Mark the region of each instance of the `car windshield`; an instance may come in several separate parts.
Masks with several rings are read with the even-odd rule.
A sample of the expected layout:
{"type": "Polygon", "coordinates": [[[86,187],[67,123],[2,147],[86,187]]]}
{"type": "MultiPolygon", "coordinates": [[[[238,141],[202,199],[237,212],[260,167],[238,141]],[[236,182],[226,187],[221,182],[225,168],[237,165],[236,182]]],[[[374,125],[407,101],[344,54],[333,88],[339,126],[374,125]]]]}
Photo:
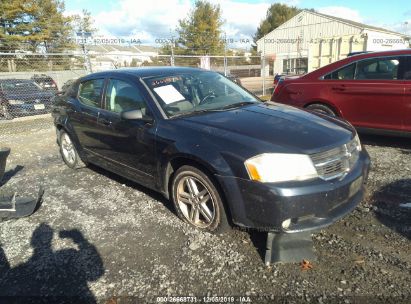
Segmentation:
{"type": "Polygon", "coordinates": [[[217,111],[235,107],[239,107],[246,104],[260,102],[258,99],[236,84],[218,73],[205,71],[197,71],[195,72],[176,74],[169,76],[152,77],[144,78],[144,81],[156,97],[167,116],[172,117],[191,114],[208,111],[217,111]]]}
{"type": "Polygon", "coordinates": [[[2,90],[6,93],[13,93],[20,92],[37,91],[42,90],[40,86],[39,86],[34,82],[5,82],[0,84],[2,90]]]}

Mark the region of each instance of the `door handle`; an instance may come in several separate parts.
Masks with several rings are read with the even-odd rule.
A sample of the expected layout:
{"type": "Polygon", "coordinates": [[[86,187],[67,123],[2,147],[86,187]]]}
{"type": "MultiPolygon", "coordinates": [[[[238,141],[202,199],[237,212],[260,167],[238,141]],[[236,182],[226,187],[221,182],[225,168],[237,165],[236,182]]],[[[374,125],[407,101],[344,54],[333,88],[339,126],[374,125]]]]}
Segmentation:
{"type": "Polygon", "coordinates": [[[104,118],[99,118],[99,122],[104,125],[107,126],[109,126],[113,123],[109,120],[104,118]]]}
{"type": "Polygon", "coordinates": [[[330,88],[334,91],[345,91],[346,89],[346,87],[344,86],[334,86],[330,88]]]}

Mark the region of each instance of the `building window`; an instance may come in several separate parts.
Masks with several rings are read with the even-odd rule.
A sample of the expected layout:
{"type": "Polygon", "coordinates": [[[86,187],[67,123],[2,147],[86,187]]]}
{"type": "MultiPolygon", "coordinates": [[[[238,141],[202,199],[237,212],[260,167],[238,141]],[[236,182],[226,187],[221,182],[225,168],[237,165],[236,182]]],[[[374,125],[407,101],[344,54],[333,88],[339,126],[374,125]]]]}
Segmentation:
{"type": "Polygon", "coordinates": [[[308,58],[292,58],[288,59],[284,59],[283,62],[283,73],[288,74],[304,74],[308,72],[308,58]]]}

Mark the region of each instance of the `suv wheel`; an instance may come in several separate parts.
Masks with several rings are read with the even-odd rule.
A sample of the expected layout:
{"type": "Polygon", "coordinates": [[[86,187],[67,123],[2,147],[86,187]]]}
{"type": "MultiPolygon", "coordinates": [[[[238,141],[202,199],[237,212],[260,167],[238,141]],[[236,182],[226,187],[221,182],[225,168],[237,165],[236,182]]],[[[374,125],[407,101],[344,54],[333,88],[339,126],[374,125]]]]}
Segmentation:
{"type": "Polygon", "coordinates": [[[308,106],[307,105],[307,109],[331,116],[334,117],[338,116],[337,115],[333,109],[332,109],[328,106],[321,104],[312,104],[308,106]]]}
{"type": "Polygon", "coordinates": [[[229,227],[221,196],[215,185],[207,175],[195,167],[189,166],[182,166],[175,174],[171,188],[173,202],[178,215],[182,220],[199,229],[215,233],[220,233],[228,229],[229,227]]]}
{"type": "Polygon", "coordinates": [[[73,143],[71,138],[66,131],[62,130],[60,132],[60,153],[66,165],[71,168],[74,169],[81,167],[84,165],[79,156],[76,150],[74,143],[73,143]]]}

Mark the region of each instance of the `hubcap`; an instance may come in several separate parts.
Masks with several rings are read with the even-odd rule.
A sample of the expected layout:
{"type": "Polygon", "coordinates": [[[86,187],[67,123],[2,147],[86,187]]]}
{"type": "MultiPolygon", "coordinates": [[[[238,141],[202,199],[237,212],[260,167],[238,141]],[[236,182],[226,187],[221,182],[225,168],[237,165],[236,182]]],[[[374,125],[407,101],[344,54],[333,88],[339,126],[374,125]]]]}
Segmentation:
{"type": "Polygon", "coordinates": [[[192,176],[181,178],[177,187],[177,203],[185,218],[193,225],[202,228],[206,228],[211,225],[215,217],[215,203],[210,193],[204,184],[192,176]]]}
{"type": "Polygon", "coordinates": [[[74,164],[75,160],[76,160],[76,156],[75,152],[74,147],[70,138],[66,133],[64,133],[61,139],[61,146],[64,158],[70,164],[74,164]]]}

